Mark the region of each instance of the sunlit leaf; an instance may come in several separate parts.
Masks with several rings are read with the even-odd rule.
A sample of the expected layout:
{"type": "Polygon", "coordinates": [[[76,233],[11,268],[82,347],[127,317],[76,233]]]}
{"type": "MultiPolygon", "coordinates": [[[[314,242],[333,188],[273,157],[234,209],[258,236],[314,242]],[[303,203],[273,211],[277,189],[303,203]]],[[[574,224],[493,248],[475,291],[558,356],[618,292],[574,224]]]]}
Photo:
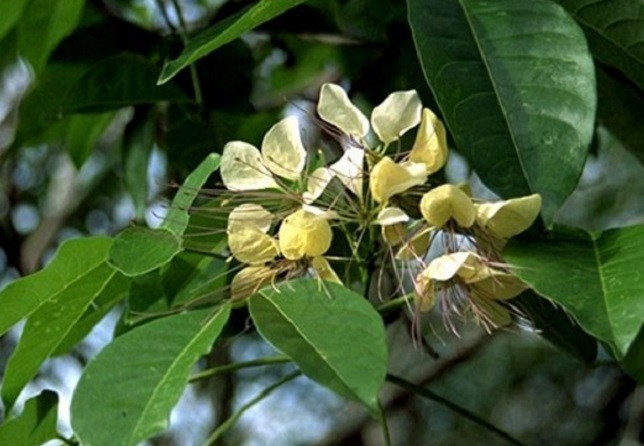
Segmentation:
{"type": "Polygon", "coordinates": [[[644,323],[644,300],[641,293],[644,288],[644,251],[640,248],[644,242],[644,226],[633,226],[626,228],[610,230],[600,235],[594,235],[583,231],[565,232],[544,240],[512,240],[504,252],[504,258],[512,265],[513,271],[539,294],[563,306],[576,320],[584,330],[608,344],[619,359],[626,355],[644,323]]]}
{"type": "Polygon", "coordinates": [[[0,444],[4,445],[19,446],[40,446],[50,440],[58,438],[57,427],[57,419],[58,397],[56,393],[48,390],[46,390],[37,396],[27,401],[21,414],[14,418],[5,421],[0,427],[0,444]]]}
{"type": "Polygon", "coordinates": [[[618,68],[644,91],[644,3],[640,0],[555,0],[565,8],[578,22],[584,30],[594,57],[609,65],[618,68]]]}
{"type": "Polygon", "coordinates": [[[178,58],[166,63],[158,80],[158,84],[164,84],[172,78],[180,71],[211,52],[239,37],[246,32],[296,6],[307,0],[259,0],[253,5],[226,19],[209,29],[196,36],[191,40],[178,58]]]}
{"type": "Polygon", "coordinates": [[[223,306],[216,312],[202,310],[163,318],[134,329],[115,340],[87,365],[73,396],[71,408],[72,426],[82,445],[90,446],[133,446],[166,428],[171,409],[177,402],[188,383],[190,371],[199,357],[207,353],[228,319],[230,306],[223,306]]]}
{"type": "Polygon", "coordinates": [[[277,287],[266,287],[250,299],[250,312],[259,332],[264,338],[295,361],[305,375],[341,395],[358,401],[365,405],[373,414],[377,413],[377,396],[386,374],[387,353],[384,326],[379,315],[363,297],[338,284],[310,279],[291,280],[277,287]]]}
{"type": "Polygon", "coordinates": [[[115,239],[109,254],[109,261],[111,265],[127,276],[136,276],[144,274],[167,263],[182,250],[180,237],[165,229],[150,229],[142,227],[131,227],[120,233],[115,239]]]}
{"type": "Polygon", "coordinates": [[[419,58],[429,85],[433,91],[459,151],[463,153],[486,185],[505,199],[539,192],[543,199],[542,215],[546,224],[551,225],[555,213],[574,189],[582,171],[588,147],[593,136],[596,101],[594,67],[583,33],[571,17],[559,6],[547,0],[524,2],[512,0],[408,0],[409,18],[419,58]]]}

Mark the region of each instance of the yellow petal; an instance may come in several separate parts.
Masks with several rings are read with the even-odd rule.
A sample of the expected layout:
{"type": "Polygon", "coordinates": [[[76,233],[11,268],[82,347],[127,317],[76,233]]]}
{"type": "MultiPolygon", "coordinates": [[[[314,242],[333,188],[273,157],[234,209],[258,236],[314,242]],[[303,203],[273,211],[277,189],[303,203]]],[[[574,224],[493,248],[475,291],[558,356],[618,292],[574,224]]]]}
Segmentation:
{"type": "Polygon", "coordinates": [[[240,300],[251,296],[265,286],[269,285],[274,279],[277,273],[278,272],[264,265],[260,266],[249,266],[239,271],[233,278],[231,282],[231,300],[240,300]]]}
{"type": "Polygon", "coordinates": [[[280,177],[298,181],[305,166],[306,152],[301,140],[298,121],[297,117],[288,117],[274,125],[266,134],[263,140],[262,147],[262,155],[264,164],[271,171],[280,177]]]}
{"type": "Polygon", "coordinates": [[[539,214],[541,207],[541,198],[539,194],[532,195],[493,203],[484,203],[475,205],[476,209],[476,222],[480,227],[489,231],[498,238],[507,239],[524,231],[531,226],[539,214]]]}
{"type": "Polygon", "coordinates": [[[329,168],[330,170],[344,185],[348,189],[358,197],[362,197],[363,175],[364,150],[359,148],[349,148],[344,153],[339,160],[332,164],[329,168]]]}
{"type": "Polygon", "coordinates": [[[381,141],[387,144],[398,139],[408,130],[418,125],[420,119],[422,105],[417,93],[414,89],[409,91],[397,92],[390,94],[381,104],[374,108],[371,119],[372,128],[381,141]]]}
{"type": "Polygon", "coordinates": [[[422,272],[422,276],[432,280],[441,282],[448,281],[454,278],[464,266],[468,259],[468,253],[464,252],[460,252],[458,253],[446,254],[433,259],[429,264],[427,268],[422,272]]]}
{"type": "Polygon", "coordinates": [[[298,210],[284,219],[279,231],[279,246],[284,257],[290,260],[297,260],[305,256],[314,257],[323,255],[330,248],[332,237],[332,230],[327,220],[321,216],[315,215],[304,210],[298,210]]]}
{"type": "Polygon", "coordinates": [[[258,227],[263,233],[267,233],[271,225],[273,219],[273,215],[261,205],[249,203],[245,203],[234,208],[230,213],[228,219],[228,232],[232,232],[244,225],[249,225],[258,227]]]}
{"type": "Polygon", "coordinates": [[[259,264],[269,262],[279,255],[279,247],[277,241],[273,238],[266,234],[259,227],[249,224],[247,225],[237,224],[234,231],[229,232],[228,237],[228,245],[232,255],[238,260],[243,263],[254,264],[259,264]]]}
{"type": "Polygon", "coordinates": [[[445,184],[431,190],[424,195],[421,200],[420,207],[421,212],[426,221],[433,227],[440,228],[444,226],[450,219],[454,219],[458,225],[464,228],[470,228],[474,223],[476,215],[474,206],[470,197],[457,187],[449,184],[445,184]]]}
{"type": "Polygon", "coordinates": [[[321,196],[324,191],[335,175],[331,169],[325,167],[321,167],[314,170],[309,176],[307,182],[307,189],[302,195],[304,203],[309,204],[311,203],[321,196]]]}
{"type": "Polygon", "coordinates": [[[234,141],[226,144],[223,150],[220,168],[220,175],[225,186],[232,191],[238,191],[259,190],[279,187],[270,172],[263,163],[261,155],[258,149],[252,145],[241,141],[234,141]]]}
{"type": "Polygon", "coordinates": [[[369,127],[369,121],[364,115],[349,99],[347,93],[339,86],[334,84],[326,83],[322,85],[317,109],[319,116],[325,121],[337,127],[345,133],[358,139],[362,138],[368,133],[369,127]]]}
{"type": "Polygon", "coordinates": [[[436,294],[435,283],[430,279],[421,273],[417,276],[415,284],[415,292],[414,296],[415,300],[415,304],[419,311],[424,312],[429,312],[436,305],[436,294]]]}
{"type": "Polygon", "coordinates": [[[326,281],[335,282],[341,284],[343,284],[326,259],[326,258],[320,256],[314,257],[311,261],[311,266],[315,271],[319,279],[326,281]]]}
{"type": "Polygon", "coordinates": [[[374,224],[385,226],[408,222],[410,218],[403,210],[397,207],[391,206],[383,209],[379,212],[375,221],[374,220],[374,224]]]}
{"type": "Polygon", "coordinates": [[[445,127],[442,123],[430,109],[425,108],[422,112],[422,118],[415,142],[410,153],[410,161],[417,162],[425,164],[428,170],[429,175],[441,169],[447,160],[448,152],[445,127]]]}
{"type": "Polygon", "coordinates": [[[483,325],[488,331],[492,328],[496,328],[511,325],[512,319],[509,309],[493,300],[485,299],[471,291],[469,297],[472,303],[472,308],[476,310],[473,315],[477,323],[483,325]]]}
{"type": "Polygon", "coordinates": [[[522,281],[512,274],[496,271],[496,273],[484,279],[472,284],[471,287],[477,295],[488,299],[497,300],[507,300],[515,297],[527,289],[527,287],[522,281]]]}
{"type": "Polygon", "coordinates": [[[431,231],[426,230],[414,236],[401,247],[395,257],[399,260],[406,261],[419,260],[423,259],[429,250],[431,237],[431,231]]]}
{"type": "Polygon", "coordinates": [[[424,184],[427,179],[426,167],[423,164],[410,162],[397,164],[390,157],[384,157],[373,167],[370,177],[370,188],[372,196],[376,202],[386,202],[390,197],[403,192],[415,186],[424,184]]]}
{"type": "Polygon", "coordinates": [[[405,239],[406,233],[406,228],[404,224],[399,223],[397,224],[382,226],[381,231],[382,236],[385,242],[389,245],[393,247],[397,246],[403,243],[405,239]]]}

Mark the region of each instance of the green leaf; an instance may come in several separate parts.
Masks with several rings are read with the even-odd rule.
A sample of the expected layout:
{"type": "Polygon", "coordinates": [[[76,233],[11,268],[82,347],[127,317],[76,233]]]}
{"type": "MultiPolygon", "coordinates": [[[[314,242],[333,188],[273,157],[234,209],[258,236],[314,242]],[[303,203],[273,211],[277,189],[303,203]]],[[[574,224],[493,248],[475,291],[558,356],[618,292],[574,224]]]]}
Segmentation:
{"type": "Polygon", "coordinates": [[[0,2],[0,39],[2,39],[13,26],[17,23],[19,18],[20,18],[25,7],[29,0],[14,0],[8,1],[0,2]]]}
{"type": "Polygon", "coordinates": [[[88,277],[103,269],[112,240],[106,237],[87,237],[87,238],[68,240],[61,245],[52,261],[41,271],[12,282],[0,293],[0,334],[3,334],[17,322],[33,313],[44,305],[51,302],[62,301],[68,296],[80,289],[85,289],[90,281],[88,277]]]}
{"type": "Polygon", "coordinates": [[[126,128],[123,143],[125,155],[124,166],[124,183],[133,201],[135,212],[136,220],[140,222],[144,221],[148,202],[149,187],[148,180],[148,167],[155,142],[156,122],[156,110],[152,109],[142,112],[137,108],[134,117],[126,128]]]}
{"type": "Polygon", "coordinates": [[[220,161],[220,155],[213,153],[205,158],[201,163],[186,179],[174,198],[169,211],[161,227],[181,236],[185,231],[190,219],[189,210],[196,197],[211,174],[219,167],[220,161]]]}
{"type": "Polygon", "coordinates": [[[593,136],[596,101],[594,67],[582,32],[572,18],[559,6],[547,0],[522,1],[510,0],[408,0],[408,14],[418,55],[428,83],[432,89],[459,150],[463,153],[486,185],[504,199],[539,192],[543,199],[542,217],[547,225],[551,225],[556,211],[573,191],[581,174],[589,145],[593,136]]]}
{"type": "Polygon", "coordinates": [[[0,444],[4,445],[19,446],[40,446],[50,440],[58,438],[57,427],[57,417],[58,397],[56,393],[51,391],[46,390],[37,396],[26,401],[24,408],[21,414],[15,418],[9,420],[0,426],[0,444]]]}
{"type": "Polygon", "coordinates": [[[644,302],[641,291],[644,287],[644,250],[640,249],[644,242],[644,225],[611,230],[597,236],[583,231],[557,233],[547,240],[512,240],[504,252],[504,258],[512,265],[513,271],[539,294],[563,306],[577,321],[584,330],[608,344],[618,359],[624,358],[644,323],[644,302]]]}
{"type": "Polygon", "coordinates": [[[378,313],[363,297],[336,283],[324,283],[311,279],[300,279],[286,282],[276,287],[266,287],[250,298],[250,312],[259,332],[265,339],[294,360],[305,375],[345,397],[362,402],[376,417],[378,412],[377,396],[386,376],[387,351],[384,325],[378,313]]]}
{"type": "Polygon", "coordinates": [[[142,227],[130,227],[118,234],[109,252],[109,261],[112,266],[127,276],[139,276],[151,271],[167,263],[182,250],[180,238],[173,233],[165,229],[150,229],[142,227]]]}
{"type": "MultiPolygon", "coordinates": [[[[22,15],[17,25],[19,48],[22,56],[27,58],[37,73],[41,70],[53,50],[63,38],[72,32],[76,27],[80,18],[85,5],[85,0],[30,0],[27,9],[27,13],[22,15]]],[[[13,3],[13,1],[3,3],[13,3]]]]}
{"type": "Polygon", "coordinates": [[[607,64],[617,68],[644,90],[644,3],[640,0],[612,0],[608,1],[586,0],[555,0],[560,4],[576,19],[583,29],[594,57],[607,64]]]}
{"type": "Polygon", "coordinates": [[[65,112],[90,112],[115,110],[129,105],[150,104],[162,101],[189,102],[190,100],[179,88],[172,84],[161,86],[154,86],[158,72],[155,65],[142,56],[127,53],[123,53],[100,61],[85,72],[73,87],[65,99],[63,106],[65,112]]]}
{"type": "Polygon", "coordinates": [[[190,40],[186,47],[177,59],[167,62],[158,80],[158,84],[164,84],[175,76],[179,71],[220,47],[238,38],[242,35],[265,22],[302,3],[307,0],[259,0],[257,3],[224,20],[190,40]]]}
{"type": "Polygon", "coordinates": [[[105,113],[101,114],[93,114],[72,116],[66,132],[66,143],[65,147],[76,167],[79,169],[91,154],[94,146],[114,117],[114,113],[105,113]]]}
{"type": "Polygon", "coordinates": [[[83,275],[82,280],[70,283],[64,290],[55,294],[41,305],[29,316],[17,346],[7,363],[2,388],[2,397],[7,407],[11,407],[18,397],[21,391],[36,374],[44,361],[54,354],[61,344],[69,335],[75,325],[89,308],[93,301],[102,294],[117,273],[104,262],[83,275]]]}
{"type": "Polygon", "coordinates": [[[197,359],[208,352],[212,344],[219,335],[230,314],[230,308],[226,304],[215,313],[208,311],[199,311],[162,318],[137,328],[116,339],[88,364],[74,393],[71,405],[72,427],[82,445],[89,446],[124,446],[135,445],[166,428],[170,412],[188,383],[190,371],[197,359]]]}

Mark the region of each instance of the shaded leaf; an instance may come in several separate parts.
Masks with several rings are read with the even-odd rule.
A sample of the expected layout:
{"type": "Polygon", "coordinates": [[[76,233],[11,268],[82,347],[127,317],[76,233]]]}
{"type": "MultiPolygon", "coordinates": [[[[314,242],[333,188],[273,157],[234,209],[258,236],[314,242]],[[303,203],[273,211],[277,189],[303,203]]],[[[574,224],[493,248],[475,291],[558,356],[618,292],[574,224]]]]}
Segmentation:
{"type": "Polygon", "coordinates": [[[134,445],[166,429],[170,412],[188,383],[190,370],[199,357],[207,353],[228,319],[230,311],[229,306],[223,306],[215,313],[208,311],[198,311],[162,318],[137,328],[116,339],[88,364],[75,391],[71,404],[72,426],[81,443],[86,446],[125,446],[134,445]]]}
{"type": "Polygon", "coordinates": [[[547,0],[520,2],[513,0],[408,0],[409,20],[421,65],[458,147],[487,186],[504,198],[540,193],[543,199],[542,216],[547,225],[551,225],[554,214],[574,189],[580,176],[593,134],[596,103],[594,68],[583,34],[574,21],[561,7],[547,0]]]}
{"type": "Polygon", "coordinates": [[[232,41],[261,24],[281,14],[285,11],[302,3],[307,0],[261,0],[254,4],[192,38],[178,58],[166,63],[158,80],[158,84],[164,84],[174,77],[179,71],[220,47],[232,41]]]}
{"type": "Polygon", "coordinates": [[[127,276],[136,276],[145,274],[167,263],[182,250],[181,241],[175,234],[165,229],[150,229],[142,227],[130,227],[118,234],[109,252],[109,261],[112,266],[127,276]]]}
{"type": "Polygon", "coordinates": [[[644,288],[644,251],[640,248],[644,242],[644,226],[634,226],[626,228],[610,230],[598,236],[584,231],[557,233],[551,238],[544,240],[512,240],[504,252],[504,258],[512,265],[513,271],[539,294],[563,306],[587,332],[608,344],[618,359],[624,358],[644,323],[644,301],[642,295],[644,288]]]}
{"type": "Polygon", "coordinates": [[[644,3],[640,0],[612,0],[608,1],[586,0],[555,0],[560,4],[576,19],[583,29],[594,57],[607,64],[617,68],[644,90],[644,3]]]}
{"type": "MultiPolygon", "coordinates": [[[[22,15],[17,27],[19,48],[22,56],[27,58],[37,73],[42,69],[50,54],[62,39],[73,31],[77,25],[85,5],[85,0],[30,0],[28,6],[28,13],[22,15]]],[[[3,3],[13,3],[13,1],[3,3]]]]}
{"type": "Polygon", "coordinates": [[[324,283],[311,279],[300,279],[286,282],[276,287],[266,287],[250,298],[250,312],[259,332],[265,339],[294,360],[305,375],[345,397],[359,401],[367,407],[374,416],[378,413],[377,396],[386,375],[387,352],[384,325],[376,310],[361,296],[342,286],[334,283],[324,283]]]}
{"type": "Polygon", "coordinates": [[[199,192],[212,173],[219,167],[220,161],[220,155],[213,153],[205,158],[202,162],[186,179],[175,196],[169,211],[161,227],[181,236],[186,229],[190,218],[189,211],[191,206],[199,192]]]}
{"type": "Polygon", "coordinates": [[[0,427],[0,444],[4,445],[19,446],[40,446],[50,440],[58,438],[57,428],[56,430],[58,416],[57,412],[58,400],[57,393],[46,390],[37,396],[26,401],[24,408],[21,414],[14,418],[6,421],[0,427]]]}
{"type": "Polygon", "coordinates": [[[18,21],[23,11],[29,0],[14,0],[12,1],[8,1],[0,2],[0,39],[4,38],[7,33],[18,21]]]}
{"type": "Polygon", "coordinates": [[[124,152],[124,183],[133,201],[135,212],[136,220],[140,222],[144,221],[147,208],[149,189],[148,168],[155,141],[155,110],[146,110],[142,113],[137,107],[134,118],[127,126],[123,140],[124,152]]]}
{"type": "Polygon", "coordinates": [[[75,116],[71,117],[66,133],[66,140],[65,147],[76,167],[80,168],[90,155],[95,145],[106,129],[114,117],[114,113],[105,113],[101,114],[92,114],[75,116]]]}
{"type": "Polygon", "coordinates": [[[172,84],[157,87],[155,83],[158,71],[155,65],[142,56],[127,53],[123,53],[105,59],[97,63],[87,70],[75,84],[65,99],[63,106],[65,112],[91,112],[115,110],[129,105],[148,104],[163,101],[189,102],[190,100],[179,88],[172,84]]]}

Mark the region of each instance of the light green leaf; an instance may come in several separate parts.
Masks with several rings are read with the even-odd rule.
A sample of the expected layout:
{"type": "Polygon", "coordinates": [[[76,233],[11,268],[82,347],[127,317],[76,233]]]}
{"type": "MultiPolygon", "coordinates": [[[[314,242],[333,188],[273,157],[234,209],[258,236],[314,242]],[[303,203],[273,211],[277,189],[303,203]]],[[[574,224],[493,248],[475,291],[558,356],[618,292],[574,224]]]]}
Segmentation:
{"type": "Polygon", "coordinates": [[[644,90],[644,3],[640,0],[555,0],[560,4],[578,21],[585,33],[594,57],[605,63],[618,69],[644,90]]]}
{"type": "Polygon", "coordinates": [[[155,85],[158,70],[154,64],[148,61],[145,57],[129,53],[122,53],[105,59],[92,66],[79,79],[66,97],[63,106],[65,112],[91,112],[115,110],[130,105],[151,104],[163,101],[182,102],[190,102],[189,98],[174,84],[159,86],[155,85]]]}
{"type": "Polygon", "coordinates": [[[96,271],[103,269],[112,240],[106,237],[87,237],[87,238],[68,240],[61,245],[53,260],[41,271],[10,283],[0,294],[0,335],[4,333],[15,324],[49,302],[62,301],[64,297],[72,294],[77,289],[86,289],[91,277],[96,271]]]}
{"type": "Polygon", "coordinates": [[[145,274],[167,263],[182,250],[180,237],[165,229],[150,229],[142,227],[130,227],[118,234],[109,252],[109,261],[112,266],[127,276],[136,276],[145,274]]]}
{"type": "Polygon", "coordinates": [[[103,261],[101,265],[86,273],[81,281],[73,283],[53,298],[46,301],[29,316],[17,346],[7,363],[2,388],[2,398],[8,408],[12,406],[27,383],[37,374],[38,370],[45,360],[50,357],[67,337],[74,326],[88,309],[94,300],[100,295],[117,273],[103,261]]]}
{"type": "Polygon", "coordinates": [[[79,169],[91,154],[94,146],[114,117],[114,113],[105,113],[101,114],[93,114],[72,116],[65,134],[66,141],[65,147],[76,167],[79,169]]]}
{"type": "Polygon", "coordinates": [[[220,161],[220,155],[215,153],[210,153],[200,164],[186,179],[174,198],[169,211],[161,227],[181,236],[187,228],[190,217],[189,211],[191,206],[199,192],[212,173],[219,167],[220,161]]]}
{"type": "Polygon", "coordinates": [[[58,397],[56,393],[51,391],[46,390],[37,396],[26,401],[24,408],[21,414],[15,418],[7,420],[4,424],[0,425],[0,444],[4,445],[19,446],[40,446],[50,440],[58,438],[57,427],[57,415],[58,397]]]}
{"type": "Polygon", "coordinates": [[[259,0],[259,1],[238,13],[226,19],[193,38],[177,59],[167,62],[158,80],[158,84],[164,84],[175,76],[178,72],[220,47],[238,38],[242,35],[265,22],[302,3],[307,0],[259,0]]]}
{"type": "Polygon", "coordinates": [[[618,359],[624,358],[644,323],[644,300],[641,295],[644,288],[644,252],[641,248],[644,243],[644,225],[611,230],[597,236],[583,231],[558,233],[550,239],[533,241],[527,240],[512,240],[504,252],[504,259],[512,265],[513,271],[539,294],[563,306],[586,331],[609,345],[618,359]]]}
{"type": "Polygon", "coordinates": [[[13,0],[11,1],[6,1],[0,2],[0,39],[2,39],[7,33],[18,21],[28,1],[29,0],[13,0]]]}
{"type": "Polygon", "coordinates": [[[547,225],[551,225],[556,211],[573,191],[581,174],[589,145],[593,136],[596,105],[594,66],[582,32],[572,18],[559,6],[548,0],[518,1],[513,0],[408,0],[409,21],[422,68],[459,150],[463,153],[486,185],[504,198],[540,193],[543,199],[542,217],[547,225]]]}
{"type": "Polygon", "coordinates": [[[259,332],[265,339],[294,360],[305,375],[345,397],[359,401],[367,407],[373,415],[378,415],[377,396],[386,376],[387,352],[384,325],[378,313],[363,297],[340,285],[333,283],[324,283],[311,279],[300,279],[286,282],[276,287],[266,287],[250,298],[250,312],[259,332]]]}
{"type": "Polygon", "coordinates": [[[215,314],[211,311],[197,311],[163,318],[134,329],[115,340],[88,364],[75,391],[71,405],[72,427],[83,446],[133,446],[167,428],[169,414],[187,385],[191,368],[200,356],[206,354],[228,320],[231,308],[225,304],[215,314]]]}
{"type": "MultiPolygon", "coordinates": [[[[85,0],[30,0],[28,6],[27,13],[22,15],[17,27],[18,35],[18,45],[22,56],[27,58],[37,73],[45,64],[51,53],[62,39],[73,31],[77,25],[85,5],[85,0]]],[[[12,3],[12,1],[2,3],[12,3]]]]}

